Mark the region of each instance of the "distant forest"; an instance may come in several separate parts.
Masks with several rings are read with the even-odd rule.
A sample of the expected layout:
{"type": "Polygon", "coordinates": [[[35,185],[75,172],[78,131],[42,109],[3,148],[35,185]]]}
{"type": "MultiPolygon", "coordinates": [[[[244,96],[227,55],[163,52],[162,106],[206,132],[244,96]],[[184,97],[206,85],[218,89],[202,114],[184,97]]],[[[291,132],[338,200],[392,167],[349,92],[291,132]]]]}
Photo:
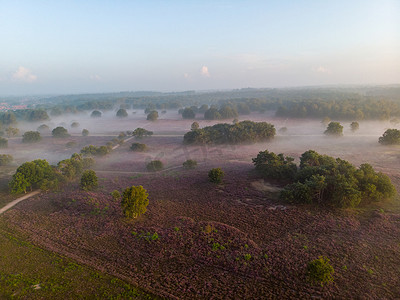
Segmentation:
{"type": "MultiPolygon", "coordinates": [[[[340,87],[328,87],[273,89],[245,89],[225,91],[200,92],[190,91],[171,93],[149,92],[128,92],[101,94],[91,94],[36,97],[29,101],[24,101],[28,106],[29,110],[14,111],[15,119],[30,121],[46,119],[45,111],[51,116],[55,116],[67,113],[76,113],[95,110],[106,111],[118,109],[143,109],[147,111],[173,109],[183,111],[188,107],[196,114],[204,113],[204,109],[197,108],[208,106],[212,110],[204,117],[210,119],[222,119],[254,112],[276,111],[276,115],[280,117],[303,118],[317,118],[321,119],[326,117],[339,120],[370,120],[375,119],[386,120],[400,117],[400,86],[340,87]],[[228,109],[229,113],[224,118],[224,112],[228,109]],[[42,111],[37,113],[32,113],[33,109],[42,111]],[[209,117],[211,113],[215,113],[216,117],[209,117]],[[216,113],[217,109],[221,116],[216,113]]],[[[14,117],[3,111],[0,115],[0,124],[14,123],[14,117]]],[[[11,98],[11,103],[18,103],[18,98],[11,98]]]]}

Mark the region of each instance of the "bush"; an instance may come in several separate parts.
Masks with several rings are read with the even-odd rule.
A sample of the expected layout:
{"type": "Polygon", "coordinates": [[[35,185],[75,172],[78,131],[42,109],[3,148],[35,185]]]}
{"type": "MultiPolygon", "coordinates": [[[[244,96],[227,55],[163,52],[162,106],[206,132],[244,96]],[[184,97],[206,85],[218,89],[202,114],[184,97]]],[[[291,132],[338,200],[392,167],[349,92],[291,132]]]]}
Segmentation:
{"type": "Polygon", "coordinates": [[[80,185],[82,189],[88,191],[97,188],[98,184],[98,178],[94,170],[87,170],[85,171],[84,171],[81,177],[81,180],[80,185]]]}
{"type": "Polygon", "coordinates": [[[131,147],[129,148],[133,151],[138,152],[143,152],[147,151],[147,147],[146,144],[136,143],[132,143],[131,147]]]}
{"type": "Polygon", "coordinates": [[[11,155],[5,154],[0,154],[0,166],[4,166],[9,164],[13,161],[13,157],[11,155]]]}
{"type": "Polygon", "coordinates": [[[117,190],[115,190],[110,193],[114,200],[116,201],[120,199],[121,197],[121,195],[119,191],[117,190]]]}
{"type": "Polygon", "coordinates": [[[333,280],[334,268],[330,265],[330,261],[327,257],[320,256],[319,258],[314,260],[310,262],[309,263],[307,267],[307,275],[308,279],[312,282],[321,284],[321,286],[328,283],[333,282],[334,278],[333,280]]]}
{"type": "Polygon", "coordinates": [[[24,143],[35,143],[40,141],[41,140],[41,136],[39,132],[37,131],[28,131],[23,134],[22,141],[24,143]]]}
{"type": "Polygon", "coordinates": [[[383,145],[400,145],[400,130],[396,129],[387,129],[384,133],[382,137],[379,138],[379,143],[383,145]]]}
{"type": "Polygon", "coordinates": [[[60,126],[55,128],[52,131],[52,136],[55,138],[63,138],[71,136],[68,133],[67,129],[66,129],[63,127],[60,126]]]}
{"type": "Polygon", "coordinates": [[[221,183],[224,176],[224,172],[219,168],[214,168],[209,171],[208,176],[210,182],[218,184],[221,183]]]}
{"type": "Polygon", "coordinates": [[[154,160],[150,162],[146,165],[147,170],[150,171],[159,171],[163,169],[163,163],[159,160],[154,160]]]}
{"type": "Polygon", "coordinates": [[[189,160],[191,159],[187,160],[184,162],[183,163],[183,168],[186,169],[192,169],[196,168],[197,164],[197,161],[193,160],[189,160]]]}
{"type": "Polygon", "coordinates": [[[121,204],[123,213],[126,217],[132,218],[136,218],[146,212],[148,204],[149,204],[148,195],[147,191],[141,186],[133,186],[128,188],[123,191],[121,204]]]}

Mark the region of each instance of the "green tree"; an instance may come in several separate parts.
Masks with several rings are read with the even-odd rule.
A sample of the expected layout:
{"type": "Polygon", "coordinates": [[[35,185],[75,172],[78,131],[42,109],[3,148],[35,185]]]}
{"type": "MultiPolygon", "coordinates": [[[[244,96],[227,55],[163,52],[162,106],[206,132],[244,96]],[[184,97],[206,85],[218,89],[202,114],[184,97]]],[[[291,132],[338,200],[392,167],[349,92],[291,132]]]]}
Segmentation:
{"type": "Polygon", "coordinates": [[[96,110],[93,110],[95,111],[92,111],[91,116],[93,118],[99,118],[103,115],[102,114],[100,111],[96,110]]]}
{"type": "Polygon", "coordinates": [[[38,131],[42,133],[45,133],[46,131],[46,133],[50,131],[50,129],[48,125],[44,124],[40,125],[37,129],[37,131],[38,131]]]}
{"type": "Polygon", "coordinates": [[[189,108],[185,108],[182,113],[182,117],[185,119],[195,119],[196,114],[195,113],[193,110],[194,109],[189,108]]]}
{"type": "Polygon", "coordinates": [[[80,126],[79,122],[72,122],[71,124],[71,128],[78,128],[80,126]]]}
{"type": "Polygon", "coordinates": [[[63,138],[71,136],[68,133],[67,129],[66,129],[63,127],[60,126],[55,128],[52,131],[52,136],[55,138],[63,138]]]}
{"type": "Polygon", "coordinates": [[[41,136],[39,132],[37,131],[28,131],[23,134],[22,141],[24,143],[35,143],[40,141],[41,140],[41,136]]]}
{"type": "Polygon", "coordinates": [[[94,170],[87,170],[85,171],[84,171],[81,177],[80,185],[82,189],[88,191],[97,188],[98,184],[98,178],[94,170]]]}
{"type": "Polygon", "coordinates": [[[127,111],[124,109],[122,108],[118,110],[116,114],[117,117],[122,118],[127,117],[128,115],[127,111]]]}
{"type": "Polygon", "coordinates": [[[224,176],[224,172],[219,168],[214,168],[209,171],[208,176],[210,182],[218,184],[221,183],[224,176]]]}
{"type": "Polygon", "coordinates": [[[396,129],[387,129],[382,136],[383,137],[379,137],[379,143],[383,145],[400,145],[400,130],[396,129]]]}
{"type": "Polygon", "coordinates": [[[294,159],[291,157],[285,157],[282,153],[277,155],[274,153],[266,150],[259,153],[256,158],[252,159],[254,165],[257,171],[265,177],[268,178],[278,179],[293,180],[296,174],[297,170],[297,166],[293,163],[294,159]]]}
{"type": "Polygon", "coordinates": [[[205,111],[204,115],[204,119],[209,120],[218,120],[222,118],[221,114],[219,112],[216,108],[212,107],[205,111]]]}
{"type": "Polygon", "coordinates": [[[137,128],[132,132],[132,136],[133,136],[139,139],[140,138],[149,136],[153,135],[153,132],[151,131],[149,131],[143,128],[137,128]]]}
{"type": "Polygon", "coordinates": [[[147,151],[148,148],[147,148],[146,144],[136,143],[132,143],[132,144],[130,148],[132,151],[137,152],[143,152],[147,151]]]}
{"type": "Polygon", "coordinates": [[[343,126],[338,122],[330,122],[327,127],[327,128],[324,133],[324,134],[332,136],[342,136],[343,134],[343,126]]]}
{"type": "Polygon", "coordinates": [[[88,136],[89,135],[89,131],[87,129],[83,129],[82,132],[82,136],[88,136]]]}
{"type": "Polygon", "coordinates": [[[121,204],[124,215],[129,218],[136,218],[143,214],[147,211],[147,207],[149,203],[147,191],[141,186],[133,186],[128,188],[123,191],[121,204]]]}
{"type": "Polygon", "coordinates": [[[151,111],[147,116],[147,120],[151,121],[155,121],[157,120],[159,116],[157,111],[151,111]]]}

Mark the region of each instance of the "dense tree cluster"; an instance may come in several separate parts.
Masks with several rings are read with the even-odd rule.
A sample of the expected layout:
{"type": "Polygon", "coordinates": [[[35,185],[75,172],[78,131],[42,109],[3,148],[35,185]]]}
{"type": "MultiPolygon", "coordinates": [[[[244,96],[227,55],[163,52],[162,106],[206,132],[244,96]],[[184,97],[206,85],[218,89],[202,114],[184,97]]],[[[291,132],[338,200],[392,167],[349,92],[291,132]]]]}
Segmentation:
{"type": "Polygon", "coordinates": [[[331,205],[337,207],[355,207],[359,205],[391,198],[396,194],[396,191],[389,178],[389,177],[379,172],[375,172],[371,165],[367,164],[362,164],[358,169],[348,162],[339,158],[336,159],[326,155],[321,155],[311,149],[303,153],[300,159],[300,165],[298,169],[291,166],[293,158],[284,158],[282,154],[276,155],[272,154],[267,151],[261,152],[253,161],[259,171],[267,178],[282,179],[281,173],[288,168],[284,165],[285,160],[295,174],[288,178],[292,183],[285,186],[281,194],[281,198],[286,201],[293,203],[310,203],[331,205]]]}
{"type": "Polygon", "coordinates": [[[81,149],[80,153],[85,156],[102,156],[107,155],[111,151],[109,147],[105,146],[98,146],[90,145],[81,149]]]}
{"type": "Polygon", "coordinates": [[[265,122],[243,121],[235,124],[218,124],[200,129],[192,130],[188,132],[184,135],[184,144],[229,144],[252,143],[270,140],[275,136],[276,131],[273,125],[265,122]]]}
{"type": "Polygon", "coordinates": [[[0,124],[6,126],[12,125],[18,122],[17,121],[15,114],[12,112],[0,112],[0,124]]]}
{"type": "Polygon", "coordinates": [[[39,132],[37,131],[28,131],[23,134],[22,141],[24,143],[35,143],[40,141],[41,140],[41,136],[39,132]]]}
{"type": "Polygon", "coordinates": [[[387,129],[384,133],[382,137],[379,137],[379,143],[383,145],[400,145],[400,130],[396,129],[387,129]]]}
{"type": "Polygon", "coordinates": [[[92,158],[86,158],[82,157],[82,155],[75,153],[71,156],[71,158],[70,159],[66,159],[61,161],[57,164],[57,171],[63,175],[64,179],[68,180],[72,180],[78,176],[82,174],[83,170],[90,168],[94,163],[94,159],[92,158]]]}

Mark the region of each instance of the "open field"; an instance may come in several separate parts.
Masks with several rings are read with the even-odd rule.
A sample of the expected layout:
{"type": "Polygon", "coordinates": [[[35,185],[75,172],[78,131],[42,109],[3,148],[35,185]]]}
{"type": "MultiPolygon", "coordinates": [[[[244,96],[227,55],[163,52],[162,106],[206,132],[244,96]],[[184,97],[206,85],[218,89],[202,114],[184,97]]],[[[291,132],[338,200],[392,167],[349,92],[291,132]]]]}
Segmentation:
{"type": "MultiPolygon", "coordinates": [[[[379,171],[387,173],[399,191],[400,185],[400,147],[382,147],[376,140],[390,124],[379,122],[360,123],[360,131],[353,133],[345,129],[345,137],[328,138],[323,135],[324,127],[319,121],[286,120],[275,118],[268,114],[253,114],[250,119],[270,122],[278,128],[285,126],[289,129],[284,135],[277,135],[272,142],[237,146],[183,146],[182,139],[184,132],[188,131],[193,120],[181,120],[171,112],[170,119],[148,122],[138,113],[126,120],[102,119],[101,128],[90,130],[95,135],[83,138],[78,136],[55,141],[50,137],[30,148],[14,138],[6,152],[13,153],[19,163],[36,158],[47,158],[52,163],[69,156],[87,144],[103,145],[120,131],[142,127],[154,131],[155,136],[139,140],[151,149],[144,153],[134,153],[128,149],[133,139],[105,157],[98,159],[94,168],[99,176],[99,189],[93,192],[82,192],[74,182],[57,192],[44,193],[19,204],[0,217],[4,234],[16,234],[33,244],[120,279],[162,297],[193,299],[216,298],[309,298],[313,297],[334,298],[400,298],[400,213],[398,201],[352,210],[335,210],[305,206],[289,206],[278,201],[277,195],[281,187],[273,182],[265,182],[254,171],[251,159],[265,149],[297,158],[306,150],[313,149],[320,153],[343,158],[356,165],[367,162],[379,171]],[[116,189],[120,191],[132,185],[142,185],[148,191],[150,202],[147,213],[135,221],[123,218],[119,202],[114,201],[109,193],[116,189]],[[335,270],[334,283],[324,286],[314,285],[307,281],[305,271],[307,263],[321,255],[329,257],[335,270]],[[226,172],[223,184],[215,185],[207,181],[207,171],[214,167],[220,167],[226,172]],[[156,173],[146,172],[146,162],[159,158],[168,170],[156,173]],[[200,165],[194,170],[182,170],[181,165],[187,159],[196,159],[200,165]],[[65,149],[64,144],[72,138],[77,141],[76,149],[65,149]]],[[[200,127],[215,124],[199,119],[200,127]]]]}

